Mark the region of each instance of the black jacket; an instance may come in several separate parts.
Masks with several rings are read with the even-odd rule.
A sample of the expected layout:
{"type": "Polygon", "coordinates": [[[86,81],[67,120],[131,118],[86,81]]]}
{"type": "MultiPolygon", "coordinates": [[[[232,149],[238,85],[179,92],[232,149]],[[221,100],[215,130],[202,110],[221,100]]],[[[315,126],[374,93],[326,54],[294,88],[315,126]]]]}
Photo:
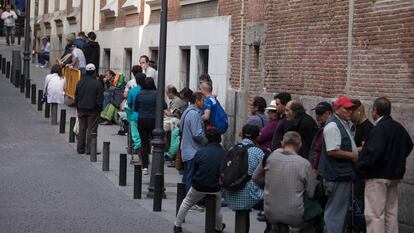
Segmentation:
{"type": "Polygon", "coordinates": [[[192,179],[192,187],[198,191],[203,192],[216,192],[220,191],[219,179],[220,173],[220,166],[224,156],[226,152],[219,143],[210,143],[201,149],[195,154],[194,161],[194,167],[192,179]]]}
{"type": "Polygon", "coordinates": [[[103,101],[103,88],[101,84],[96,80],[94,76],[87,75],[79,81],[76,86],[74,103],[79,112],[98,112],[102,111],[103,101]]]}
{"type": "Polygon", "coordinates": [[[99,71],[99,67],[100,53],[100,46],[98,42],[93,41],[89,41],[84,47],[83,50],[85,58],[87,64],[91,63],[95,65],[96,71],[100,72],[99,71]]]}
{"type": "Polygon", "coordinates": [[[272,143],[272,151],[277,149],[281,147],[281,142],[285,133],[289,131],[295,131],[299,133],[301,137],[302,141],[302,146],[298,154],[308,160],[310,147],[312,143],[314,137],[318,131],[318,127],[315,121],[312,117],[305,113],[305,114],[299,116],[292,120],[288,120],[285,118],[280,121],[277,127],[273,136],[272,143]]]}
{"type": "Polygon", "coordinates": [[[411,137],[403,126],[399,123],[395,121],[389,116],[384,116],[374,127],[360,154],[360,157],[356,165],[357,173],[359,177],[364,178],[401,179],[403,178],[405,171],[406,163],[406,159],[413,149],[413,143],[411,137]]]}

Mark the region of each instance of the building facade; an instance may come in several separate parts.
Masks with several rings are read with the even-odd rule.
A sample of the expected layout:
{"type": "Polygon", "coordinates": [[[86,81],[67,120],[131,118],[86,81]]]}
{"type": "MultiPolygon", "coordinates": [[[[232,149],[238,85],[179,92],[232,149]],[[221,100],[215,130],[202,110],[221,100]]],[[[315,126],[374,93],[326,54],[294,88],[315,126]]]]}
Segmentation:
{"type": "MultiPolygon", "coordinates": [[[[305,0],[169,0],[166,78],[166,83],[175,85],[179,89],[187,86],[196,90],[199,74],[209,73],[213,80],[214,91],[230,116],[230,129],[226,136],[227,143],[238,141],[237,135],[247,116],[249,104],[254,96],[261,95],[270,101],[275,93],[286,91],[291,93],[309,109],[321,100],[329,100],[342,95],[361,99],[370,113],[371,101],[380,96],[389,97],[393,103],[393,117],[402,123],[414,138],[414,124],[411,120],[414,115],[414,2],[410,0],[305,0]]],[[[38,42],[42,36],[50,36],[52,44],[52,60],[62,55],[66,35],[71,33],[95,31],[101,46],[101,73],[106,69],[119,70],[128,75],[131,65],[138,64],[138,57],[145,53],[156,62],[158,58],[160,0],[32,0],[33,33],[38,42]]],[[[414,156],[409,156],[405,178],[400,187],[400,210],[401,232],[414,232],[414,216],[411,212],[414,207],[414,156]]]]}

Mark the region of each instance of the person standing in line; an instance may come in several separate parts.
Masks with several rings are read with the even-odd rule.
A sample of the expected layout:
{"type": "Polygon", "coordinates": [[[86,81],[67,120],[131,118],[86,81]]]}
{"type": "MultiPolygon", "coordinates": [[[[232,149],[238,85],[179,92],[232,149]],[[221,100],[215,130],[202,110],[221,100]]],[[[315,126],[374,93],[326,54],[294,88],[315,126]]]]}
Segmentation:
{"type": "MultiPolygon", "coordinates": [[[[80,49],[74,44],[72,44],[71,47],[71,53],[72,61],[71,63],[67,65],[76,69],[79,69],[81,74],[81,79],[85,76],[86,72],[85,73],[86,61],[83,51],[80,49]]],[[[94,71],[95,73],[95,70],[94,71]]]]}
{"type": "Polygon", "coordinates": [[[272,152],[271,151],[271,147],[272,143],[273,133],[275,131],[279,121],[279,117],[277,111],[276,102],[277,101],[273,100],[269,103],[271,104],[266,108],[269,121],[261,130],[259,135],[256,139],[256,142],[259,148],[260,148],[266,153],[272,152]]]}
{"type": "Polygon", "coordinates": [[[150,66],[150,61],[148,56],[144,55],[142,55],[139,60],[139,64],[140,64],[142,68],[142,72],[148,77],[152,78],[153,79],[156,86],[157,86],[158,82],[158,73],[155,69],[150,66]]]}
{"type": "Polygon", "coordinates": [[[97,134],[97,130],[99,123],[100,118],[98,114],[102,111],[103,95],[103,88],[99,81],[96,79],[95,68],[94,64],[88,64],[85,69],[86,69],[86,73],[85,77],[78,82],[76,87],[75,94],[74,104],[76,107],[79,120],[79,132],[77,144],[77,151],[79,154],[90,153],[90,144],[91,134],[97,134]]]}
{"type": "Polygon", "coordinates": [[[4,23],[6,38],[7,45],[10,46],[10,41],[13,46],[15,42],[14,34],[15,36],[15,20],[18,18],[15,12],[11,9],[11,5],[9,4],[7,4],[5,8],[6,8],[6,12],[5,10],[1,15],[1,19],[4,20],[4,23]]]}
{"type": "MultiPolygon", "coordinates": [[[[244,125],[256,125],[261,129],[269,122],[269,118],[265,115],[265,111],[267,106],[266,100],[263,97],[257,96],[255,97],[254,97],[252,105],[250,106],[250,110],[251,116],[249,117],[244,125]]],[[[272,134],[273,136],[273,132],[272,130],[272,134]]]]}
{"type": "Polygon", "coordinates": [[[44,88],[44,93],[46,94],[47,98],[47,103],[52,104],[64,104],[64,100],[66,84],[66,80],[61,71],[62,70],[60,65],[58,64],[54,64],[51,69],[51,73],[45,77],[44,88]]]}
{"type": "Polygon", "coordinates": [[[91,63],[94,64],[97,72],[98,74],[99,72],[100,50],[100,46],[98,42],[94,41],[96,40],[96,34],[93,32],[89,32],[87,37],[85,37],[87,42],[86,43],[83,48],[85,59],[87,64],[91,63]]]}
{"type": "Polygon", "coordinates": [[[364,213],[367,225],[367,233],[398,233],[398,185],[405,173],[406,165],[406,161],[413,148],[413,142],[407,130],[398,122],[391,117],[391,103],[386,97],[380,97],[373,102],[372,115],[375,121],[375,125],[368,139],[364,145],[361,153],[356,165],[356,170],[359,177],[366,179],[365,188],[365,209],[364,213]]]}

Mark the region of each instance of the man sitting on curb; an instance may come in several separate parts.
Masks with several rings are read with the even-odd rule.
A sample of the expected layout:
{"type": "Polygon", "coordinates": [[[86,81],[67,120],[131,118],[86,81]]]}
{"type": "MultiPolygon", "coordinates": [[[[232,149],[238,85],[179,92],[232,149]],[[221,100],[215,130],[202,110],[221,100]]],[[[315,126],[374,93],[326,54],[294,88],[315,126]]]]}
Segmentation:
{"type": "Polygon", "coordinates": [[[201,149],[195,154],[194,161],[194,167],[191,182],[191,187],[182,203],[178,212],[174,227],[174,233],[182,232],[181,226],[186,215],[190,208],[209,194],[216,196],[216,217],[215,226],[216,232],[222,232],[226,225],[222,223],[221,204],[221,195],[219,181],[221,161],[226,153],[220,144],[221,140],[221,136],[215,127],[206,130],[206,136],[208,143],[205,147],[201,149]]]}

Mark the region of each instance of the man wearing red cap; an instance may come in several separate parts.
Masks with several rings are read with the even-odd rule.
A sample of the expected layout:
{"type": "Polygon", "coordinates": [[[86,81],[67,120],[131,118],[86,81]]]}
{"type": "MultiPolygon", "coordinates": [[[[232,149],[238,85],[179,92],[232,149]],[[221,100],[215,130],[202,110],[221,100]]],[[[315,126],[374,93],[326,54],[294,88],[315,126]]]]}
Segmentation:
{"type": "Polygon", "coordinates": [[[353,163],[357,161],[358,157],[358,151],[353,138],[351,134],[350,121],[354,105],[349,98],[345,96],[340,96],[334,103],[334,114],[327,122],[323,132],[324,138],[324,142],[318,169],[318,175],[323,178],[323,184],[325,188],[325,192],[328,197],[328,201],[325,208],[324,220],[326,233],[340,233],[344,232],[347,211],[349,206],[351,191],[352,180],[354,176],[354,167],[353,163]]]}

